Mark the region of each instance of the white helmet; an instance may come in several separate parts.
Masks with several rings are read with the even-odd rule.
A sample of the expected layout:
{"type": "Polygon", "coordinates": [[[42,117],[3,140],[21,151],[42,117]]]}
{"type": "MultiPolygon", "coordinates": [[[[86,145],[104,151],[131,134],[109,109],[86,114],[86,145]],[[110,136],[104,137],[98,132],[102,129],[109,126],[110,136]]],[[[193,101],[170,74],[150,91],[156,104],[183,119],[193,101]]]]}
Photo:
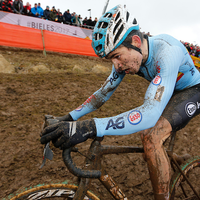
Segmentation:
{"type": "Polygon", "coordinates": [[[117,48],[125,39],[132,30],[139,30],[139,26],[135,18],[129,14],[129,12],[122,5],[118,5],[107,12],[102,16],[96,24],[93,31],[92,40],[92,46],[96,54],[101,57],[104,57],[117,48]]]}

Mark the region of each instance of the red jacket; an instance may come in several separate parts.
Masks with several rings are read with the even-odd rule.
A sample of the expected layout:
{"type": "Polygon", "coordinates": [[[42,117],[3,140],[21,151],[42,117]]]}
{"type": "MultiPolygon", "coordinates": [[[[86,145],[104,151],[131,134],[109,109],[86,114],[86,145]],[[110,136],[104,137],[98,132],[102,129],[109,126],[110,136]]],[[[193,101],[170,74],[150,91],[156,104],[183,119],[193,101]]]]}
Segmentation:
{"type": "Polygon", "coordinates": [[[2,4],[2,10],[5,11],[12,12],[12,1],[8,0],[7,2],[3,1],[2,4]]]}

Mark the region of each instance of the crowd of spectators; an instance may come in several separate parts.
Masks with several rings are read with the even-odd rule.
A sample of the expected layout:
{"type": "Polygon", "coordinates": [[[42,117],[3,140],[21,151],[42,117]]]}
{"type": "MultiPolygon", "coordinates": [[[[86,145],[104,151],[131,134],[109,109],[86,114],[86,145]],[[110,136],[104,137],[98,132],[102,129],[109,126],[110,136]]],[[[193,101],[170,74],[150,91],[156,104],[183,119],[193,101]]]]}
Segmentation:
{"type": "MultiPolygon", "coordinates": [[[[0,10],[1,10],[14,13],[40,18],[47,20],[54,21],[60,23],[78,26],[89,28],[93,29],[97,21],[96,17],[93,21],[91,17],[82,19],[81,15],[76,14],[76,12],[69,13],[71,12],[68,8],[64,13],[60,12],[60,9],[56,9],[54,5],[51,9],[47,5],[45,10],[42,8],[40,3],[35,3],[32,7],[28,1],[24,6],[23,1],[24,0],[0,0],[0,10]]],[[[200,47],[186,42],[181,41],[187,49],[190,54],[199,58],[200,58],[200,47]]],[[[148,31],[147,35],[151,36],[149,32],[148,31]]]]}
{"type": "MultiPolygon", "coordinates": [[[[200,47],[198,45],[194,45],[187,42],[181,41],[180,39],[180,41],[187,49],[190,55],[200,58],[200,47]]],[[[143,34],[145,34],[151,37],[152,36],[149,31],[148,33],[143,32],[143,34]]]]}
{"type": "Polygon", "coordinates": [[[72,25],[84,27],[92,29],[95,25],[97,21],[96,17],[93,21],[91,17],[82,19],[81,15],[76,14],[76,12],[69,13],[71,12],[68,8],[63,14],[60,10],[61,9],[56,9],[54,5],[50,10],[49,6],[46,6],[46,10],[42,8],[40,3],[35,3],[32,7],[28,1],[24,6],[23,1],[24,0],[0,0],[0,10],[1,10],[14,13],[19,14],[40,18],[47,20],[58,22],[60,23],[72,25]]]}
{"type": "Polygon", "coordinates": [[[190,55],[200,58],[200,47],[197,45],[189,44],[191,43],[181,41],[183,44],[187,49],[190,55]]]}

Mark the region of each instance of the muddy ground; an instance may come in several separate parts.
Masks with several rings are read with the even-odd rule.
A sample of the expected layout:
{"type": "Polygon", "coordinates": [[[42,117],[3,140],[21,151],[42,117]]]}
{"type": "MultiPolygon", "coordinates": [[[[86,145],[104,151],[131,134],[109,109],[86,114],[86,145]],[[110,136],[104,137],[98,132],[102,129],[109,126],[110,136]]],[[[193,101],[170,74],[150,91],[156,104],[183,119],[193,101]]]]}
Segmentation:
{"type": "MultiPolygon", "coordinates": [[[[40,135],[41,126],[45,114],[51,114],[55,116],[61,116],[66,114],[80,105],[94,92],[104,83],[109,73],[94,73],[92,69],[94,65],[98,64],[111,69],[111,62],[97,58],[62,54],[47,53],[47,58],[39,51],[33,51],[5,48],[0,48],[0,52],[15,68],[16,73],[10,74],[0,73],[0,143],[0,197],[1,199],[16,191],[25,187],[30,187],[39,184],[55,183],[62,182],[66,180],[76,181],[77,180],[66,168],[62,160],[61,154],[61,150],[57,149],[52,146],[54,153],[53,161],[48,161],[43,169],[38,169],[42,162],[43,147],[40,143],[40,135]],[[30,72],[31,67],[39,64],[44,65],[49,69],[49,72],[43,73],[34,73],[30,72]],[[75,65],[81,66],[84,70],[78,72],[73,70],[75,65]]],[[[120,154],[120,155],[105,156],[104,165],[108,172],[119,185],[129,199],[140,200],[144,200],[153,199],[153,194],[146,163],[143,159],[141,154],[120,154]]],[[[104,104],[100,109],[81,118],[86,119],[96,117],[104,117],[113,116],[131,109],[142,104],[148,82],[137,76],[127,75],[109,101],[104,104]]],[[[199,117],[196,117],[183,129],[177,133],[175,152],[182,154],[189,153],[192,155],[200,155],[200,124],[199,117]]],[[[136,133],[128,136],[110,136],[104,137],[102,144],[119,145],[141,145],[140,133],[136,133]]],[[[113,198],[100,186],[100,182],[97,180],[93,182],[91,190],[95,192],[101,199],[106,200],[113,198]]],[[[87,150],[92,139],[78,146],[83,153],[87,150]]],[[[78,165],[82,165],[79,155],[74,155],[78,165]]]]}

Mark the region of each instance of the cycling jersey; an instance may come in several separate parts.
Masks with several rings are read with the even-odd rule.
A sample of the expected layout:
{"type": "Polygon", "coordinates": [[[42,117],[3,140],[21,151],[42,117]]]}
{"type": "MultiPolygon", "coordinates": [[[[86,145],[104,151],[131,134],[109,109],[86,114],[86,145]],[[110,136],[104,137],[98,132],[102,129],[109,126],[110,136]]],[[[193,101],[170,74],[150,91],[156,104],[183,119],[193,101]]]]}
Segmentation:
{"type": "MultiPolygon", "coordinates": [[[[192,60],[186,49],[182,43],[171,36],[164,34],[148,38],[148,46],[149,54],[146,63],[141,66],[138,75],[143,77],[151,82],[146,92],[143,105],[142,105],[131,110],[112,117],[104,118],[94,118],[97,130],[97,136],[101,137],[105,135],[121,135],[130,134],[153,127],[161,116],[174,91],[179,91],[193,86],[200,83],[200,74],[194,65],[192,60]]],[[[76,120],[84,115],[97,109],[107,101],[116,89],[125,76],[125,73],[118,73],[113,66],[112,71],[110,75],[105,82],[103,86],[90,97],[79,107],[71,112],[70,113],[73,119],[76,120]]]]}

